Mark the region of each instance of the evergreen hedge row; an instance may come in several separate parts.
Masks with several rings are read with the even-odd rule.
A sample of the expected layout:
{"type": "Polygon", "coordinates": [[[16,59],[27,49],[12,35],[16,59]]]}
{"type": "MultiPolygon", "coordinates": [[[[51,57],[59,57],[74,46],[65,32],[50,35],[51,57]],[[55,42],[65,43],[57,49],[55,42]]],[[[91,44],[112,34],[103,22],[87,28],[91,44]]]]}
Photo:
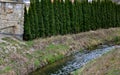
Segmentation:
{"type": "Polygon", "coordinates": [[[94,30],[102,28],[119,27],[120,25],[120,5],[116,4],[109,0],[101,1],[94,1],[91,3],[90,3],[86,0],[84,0],[80,2],[76,0],[75,1],[73,4],[70,0],[65,0],[65,2],[64,2],[61,0],[54,0],[53,4],[51,1],[52,0],[31,0],[30,6],[28,12],[25,7],[25,11],[24,30],[24,40],[30,40],[41,37],[48,37],[56,35],[60,35],[71,34],[76,33],[83,32],[91,30],[94,30]]]}

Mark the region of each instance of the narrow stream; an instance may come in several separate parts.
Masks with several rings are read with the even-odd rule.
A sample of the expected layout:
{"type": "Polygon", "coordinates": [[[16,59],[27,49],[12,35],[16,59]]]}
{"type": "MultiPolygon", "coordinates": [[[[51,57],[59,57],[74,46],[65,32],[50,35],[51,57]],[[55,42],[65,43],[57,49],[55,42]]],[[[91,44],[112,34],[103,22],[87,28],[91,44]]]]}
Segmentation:
{"type": "Polygon", "coordinates": [[[80,68],[90,61],[101,56],[106,53],[114,49],[115,48],[116,48],[120,47],[120,46],[111,46],[103,45],[99,48],[88,52],[86,49],[84,52],[77,52],[71,56],[67,57],[62,60],[56,62],[45,67],[41,69],[39,69],[29,75],[70,75],[71,72],[75,70],[80,68]]]}

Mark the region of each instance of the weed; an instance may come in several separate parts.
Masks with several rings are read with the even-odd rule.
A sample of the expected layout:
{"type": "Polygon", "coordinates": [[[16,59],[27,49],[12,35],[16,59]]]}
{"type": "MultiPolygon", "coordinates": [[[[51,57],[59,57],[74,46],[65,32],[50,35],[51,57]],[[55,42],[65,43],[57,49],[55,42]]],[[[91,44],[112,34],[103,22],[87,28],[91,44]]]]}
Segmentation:
{"type": "Polygon", "coordinates": [[[4,62],[4,60],[2,59],[0,59],[0,64],[1,66],[4,62]]]}
{"type": "Polygon", "coordinates": [[[28,59],[32,59],[33,57],[31,54],[27,53],[26,52],[26,56],[28,59]]]}
{"type": "Polygon", "coordinates": [[[4,42],[1,42],[0,45],[0,47],[6,46],[8,45],[4,42]]]}
{"type": "Polygon", "coordinates": [[[40,64],[39,60],[35,59],[34,62],[35,67],[38,67],[40,64]]]}
{"type": "Polygon", "coordinates": [[[113,69],[109,71],[108,74],[105,75],[120,75],[120,68],[119,70],[113,69]]]}
{"type": "Polygon", "coordinates": [[[29,46],[27,47],[32,47],[34,43],[33,41],[28,41],[25,43],[29,46]]]}
{"type": "Polygon", "coordinates": [[[6,66],[3,70],[0,71],[0,75],[2,73],[5,73],[11,70],[11,67],[10,66],[6,66]]]}
{"type": "Polygon", "coordinates": [[[64,50],[62,51],[69,49],[69,47],[65,45],[60,44],[58,45],[50,44],[49,46],[45,48],[45,50],[50,51],[51,50],[55,51],[60,50],[64,50]]]}
{"type": "Polygon", "coordinates": [[[114,43],[116,44],[120,44],[120,37],[118,36],[117,36],[113,38],[114,43]]]}

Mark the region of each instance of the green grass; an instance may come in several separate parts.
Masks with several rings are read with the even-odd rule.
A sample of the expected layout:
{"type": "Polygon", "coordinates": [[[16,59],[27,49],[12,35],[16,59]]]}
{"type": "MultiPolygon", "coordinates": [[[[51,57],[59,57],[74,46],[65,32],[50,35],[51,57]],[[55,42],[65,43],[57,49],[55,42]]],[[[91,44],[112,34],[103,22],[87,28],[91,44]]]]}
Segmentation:
{"type": "Polygon", "coordinates": [[[51,63],[55,62],[55,61],[60,59],[64,57],[64,56],[59,54],[55,56],[56,55],[50,54],[46,56],[42,59],[46,59],[45,60],[49,62],[47,63],[51,63]]]}
{"type": "Polygon", "coordinates": [[[113,39],[114,43],[116,44],[120,44],[120,36],[115,36],[113,39]]]}
{"type": "Polygon", "coordinates": [[[33,41],[27,41],[26,43],[28,47],[32,47],[34,43],[33,41]]]}
{"type": "Polygon", "coordinates": [[[27,53],[25,55],[28,59],[32,59],[33,57],[31,54],[27,53]]]}
{"type": "Polygon", "coordinates": [[[28,58],[34,57],[34,58],[39,59],[39,61],[43,61],[48,63],[52,63],[55,62],[57,60],[61,59],[62,58],[65,56],[62,54],[62,51],[64,51],[68,49],[68,47],[64,45],[53,45],[53,44],[48,45],[44,50],[36,50],[36,51],[34,51],[33,55],[31,56],[29,54],[27,54],[28,58]],[[61,50],[63,50],[61,51],[61,50]]]}
{"type": "Polygon", "coordinates": [[[0,47],[3,47],[8,45],[4,42],[1,42],[0,45],[0,47]]]}
{"type": "Polygon", "coordinates": [[[44,49],[47,50],[60,50],[58,49],[63,50],[69,49],[68,48],[68,46],[60,44],[57,45],[51,44],[49,45],[47,45],[49,46],[44,49]]]}
{"type": "Polygon", "coordinates": [[[3,70],[0,71],[0,74],[5,73],[11,70],[12,68],[10,66],[6,66],[3,70]]]}
{"type": "Polygon", "coordinates": [[[4,61],[1,57],[0,61],[0,65],[4,64],[4,61]]]}
{"type": "Polygon", "coordinates": [[[34,63],[35,67],[38,67],[40,65],[40,61],[36,59],[35,58],[34,63]]]}
{"type": "Polygon", "coordinates": [[[120,75],[120,68],[119,70],[117,69],[112,69],[108,72],[109,73],[105,75],[120,75]]]}

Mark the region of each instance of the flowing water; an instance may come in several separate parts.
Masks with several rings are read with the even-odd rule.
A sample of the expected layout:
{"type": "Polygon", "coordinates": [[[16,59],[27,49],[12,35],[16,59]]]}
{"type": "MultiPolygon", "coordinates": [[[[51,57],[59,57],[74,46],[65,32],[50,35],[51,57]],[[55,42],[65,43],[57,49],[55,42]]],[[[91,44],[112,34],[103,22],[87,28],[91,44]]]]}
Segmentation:
{"type": "Polygon", "coordinates": [[[99,57],[108,52],[114,49],[115,48],[116,48],[120,47],[120,46],[112,46],[102,45],[102,47],[91,51],[88,51],[86,50],[82,52],[77,52],[75,53],[71,56],[67,57],[62,60],[58,61],[43,68],[39,69],[29,75],[71,75],[69,74],[77,69],[79,69],[87,63],[92,60],[99,57]]]}

